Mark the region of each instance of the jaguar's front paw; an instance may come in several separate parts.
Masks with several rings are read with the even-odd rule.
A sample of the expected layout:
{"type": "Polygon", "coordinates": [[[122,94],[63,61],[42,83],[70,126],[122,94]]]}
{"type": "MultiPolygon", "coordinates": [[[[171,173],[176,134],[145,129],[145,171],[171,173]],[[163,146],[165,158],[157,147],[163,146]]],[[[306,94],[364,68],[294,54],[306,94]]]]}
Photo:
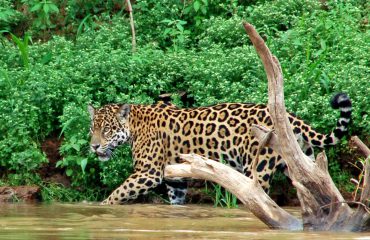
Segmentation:
{"type": "Polygon", "coordinates": [[[102,205],[109,205],[109,203],[107,199],[103,201],[99,204],[102,205]]]}

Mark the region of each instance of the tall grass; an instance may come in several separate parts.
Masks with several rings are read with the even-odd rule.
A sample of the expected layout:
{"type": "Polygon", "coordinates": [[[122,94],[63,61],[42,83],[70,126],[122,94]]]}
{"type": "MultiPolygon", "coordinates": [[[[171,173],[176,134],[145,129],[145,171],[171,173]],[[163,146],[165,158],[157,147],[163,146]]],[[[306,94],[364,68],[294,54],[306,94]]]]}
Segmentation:
{"type": "Polygon", "coordinates": [[[29,42],[32,42],[32,40],[30,36],[26,34],[23,39],[19,38],[13,34],[11,32],[10,34],[12,38],[12,39],[17,46],[19,50],[22,62],[25,69],[29,69],[29,52],[28,48],[29,46],[29,42]]]}
{"type": "Polygon", "coordinates": [[[214,206],[216,207],[218,206],[228,208],[237,208],[238,206],[237,201],[238,201],[235,195],[234,195],[222,187],[218,184],[213,184],[215,195],[214,202],[214,206]]]}

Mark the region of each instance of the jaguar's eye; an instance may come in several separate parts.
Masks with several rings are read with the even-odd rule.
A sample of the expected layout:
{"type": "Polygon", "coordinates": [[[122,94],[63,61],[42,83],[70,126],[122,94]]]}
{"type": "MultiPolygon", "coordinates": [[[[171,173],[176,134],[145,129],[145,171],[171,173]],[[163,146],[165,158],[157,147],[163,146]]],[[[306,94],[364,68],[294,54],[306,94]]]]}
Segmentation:
{"type": "Polygon", "coordinates": [[[89,133],[92,134],[93,132],[93,128],[91,126],[89,129],[89,133]]]}
{"type": "Polygon", "coordinates": [[[105,134],[109,133],[110,129],[109,127],[104,127],[103,130],[103,134],[105,134]]]}

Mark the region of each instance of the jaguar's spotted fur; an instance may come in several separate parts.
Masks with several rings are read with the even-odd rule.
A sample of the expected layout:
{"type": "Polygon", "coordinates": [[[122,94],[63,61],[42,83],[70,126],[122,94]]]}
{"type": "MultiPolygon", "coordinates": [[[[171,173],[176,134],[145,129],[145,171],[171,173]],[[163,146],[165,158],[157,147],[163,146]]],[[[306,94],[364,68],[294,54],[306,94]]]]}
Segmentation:
{"type": "MultiPolygon", "coordinates": [[[[251,163],[257,153],[258,141],[250,133],[251,124],[257,124],[273,128],[268,109],[265,105],[259,104],[224,103],[206,107],[180,109],[173,105],[161,102],[157,104],[150,105],[110,104],[97,109],[89,106],[92,121],[91,132],[91,149],[103,160],[109,159],[114,148],[126,142],[131,143],[135,172],[102,203],[105,204],[117,204],[135,198],[161,183],[163,179],[163,170],[166,165],[180,162],[179,153],[196,153],[215,160],[222,160],[245,175],[250,177],[251,163]]],[[[328,145],[334,145],[346,133],[351,114],[351,100],[344,94],[337,94],[332,101],[332,107],[340,109],[341,115],[333,132],[329,134],[322,134],[317,132],[301,120],[289,113],[289,119],[293,130],[307,155],[313,156],[313,147],[321,148],[328,145]]],[[[284,165],[283,159],[269,147],[265,147],[260,154],[260,160],[257,166],[259,181],[265,190],[269,189],[270,180],[277,167],[284,165]]],[[[171,203],[176,204],[183,203],[186,195],[186,182],[166,182],[171,203]]]]}

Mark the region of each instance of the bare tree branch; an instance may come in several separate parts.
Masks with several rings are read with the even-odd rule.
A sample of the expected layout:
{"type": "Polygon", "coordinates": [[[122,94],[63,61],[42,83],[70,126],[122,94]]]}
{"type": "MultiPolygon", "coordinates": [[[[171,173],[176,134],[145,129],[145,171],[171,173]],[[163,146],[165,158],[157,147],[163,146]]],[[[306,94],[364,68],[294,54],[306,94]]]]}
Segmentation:
{"type": "MultiPolygon", "coordinates": [[[[272,130],[263,126],[253,124],[251,130],[251,134],[257,138],[258,139],[264,139],[265,135],[272,130]]],[[[274,149],[280,155],[281,155],[280,146],[279,142],[278,144],[278,139],[275,133],[272,133],[269,140],[268,145],[269,147],[274,149]]]]}
{"type": "Polygon", "coordinates": [[[364,172],[364,181],[363,179],[364,185],[363,183],[363,188],[360,200],[364,203],[368,205],[369,205],[370,197],[370,157],[369,155],[365,161],[364,172]]]}
{"type": "Polygon", "coordinates": [[[278,229],[298,230],[302,229],[302,223],[296,218],[288,213],[277,205],[263,190],[260,186],[255,186],[255,185],[252,179],[248,178],[230,167],[223,164],[200,156],[195,154],[180,154],[180,157],[186,162],[182,164],[170,165],[165,168],[165,178],[184,177],[188,177],[207,180],[215,182],[227,189],[232,193],[257,217],[271,228],[278,229]]]}
{"type": "Polygon", "coordinates": [[[365,156],[366,158],[370,156],[370,150],[357,136],[353,136],[351,139],[351,140],[361,151],[365,156]]]}
{"type": "Polygon", "coordinates": [[[133,53],[136,52],[136,40],[135,27],[134,22],[133,11],[132,7],[131,2],[130,0],[126,0],[126,1],[128,8],[130,19],[130,23],[132,35],[132,51],[133,53]]]}
{"type": "Polygon", "coordinates": [[[343,204],[331,205],[329,209],[320,207],[333,202],[343,202],[344,200],[326,170],[322,171],[326,166],[324,158],[321,158],[319,166],[303,153],[299,146],[292,130],[288,119],[284,102],[283,79],[281,68],[279,62],[275,56],[273,56],[264,42],[252,25],[244,22],[244,27],[264,65],[268,81],[269,103],[268,105],[271,118],[274,125],[274,129],[279,140],[281,154],[287,165],[293,184],[297,187],[298,197],[301,203],[301,207],[304,225],[305,229],[316,229],[325,230],[343,228],[342,222],[349,218],[352,212],[347,204],[343,204]]]}
{"type": "Polygon", "coordinates": [[[363,183],[362,192],[361,196],[360,201],[366,204],[368,204],[370,197],[370,149],[356,136],[352,136],[351,141],[356,145],[354,146],[358,147],[365,156],[366,157],[365,161],[363,165],[363,183]]]}

